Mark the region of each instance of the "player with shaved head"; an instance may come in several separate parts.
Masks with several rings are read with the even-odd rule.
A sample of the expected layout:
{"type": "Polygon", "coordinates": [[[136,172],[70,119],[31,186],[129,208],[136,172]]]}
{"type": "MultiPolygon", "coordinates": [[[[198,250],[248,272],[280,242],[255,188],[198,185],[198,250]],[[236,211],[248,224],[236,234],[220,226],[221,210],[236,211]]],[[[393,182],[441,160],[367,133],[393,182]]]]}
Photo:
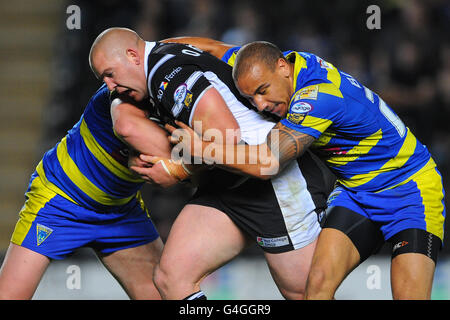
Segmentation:
{"type": "MultiPolygon", "coordinates": [[[[200,287],[201,281],[209,274],[235,257],[250,243],[256,243],[263,251],[273,278],[284,297],[291,299],[302,299],[316,240],[320,231],[317,214],[323,212],[333,179],[327,179],[325,169],[309,152],[299,162],[294,161],[274,178],[264,181],[245,177],[214,168],[206,170],[207,179],[201,180],[197,192],[179,214],[172,227],[158,268],[155,274],[155,282],[164,299],[197,299],[205,297],[200,287]]],[[[130,97],[136,100],[148,100],[152,106],[148,111],[165,124],[173,124],[177,120],[195,128],[200,134],[217,133],[214,137],[229,145],[242,144],[255,145],[261,142],[276,122],[272,119],[258,114],[245,99],[240,96],[233,82],[231,66],[197,47],[174,43],[148,42],[138,38],[133,30],[113,28],[102,32],[93,44],[90,56],[92,71],[120,96],[130,97]]],[[[158,158],[154,165],[165,163],[167,172],[154,167],[133,169],[153,179],[160,174],[173,174],[170,168],[171,160],[158,158]]],[[[188,175],[199,169],[194,165],[186,165],[188,175]]],[[[222,52],[211,48],[212,42],[208,41],[206,47],[209,52],[222,52]]],[[[140,138],[147,140],[153,137],[143,131],[140,138]]],[[[120,136],[123,128],[118,126],[114,128],[120,136]]],[[[119,117],[126,116],[126,110],[122,109],[119,117]]],[[[190,39],[194,45],[197,39],[190,39]]],[[[113,108],[113,115],[119,111],[113,108]]]]}

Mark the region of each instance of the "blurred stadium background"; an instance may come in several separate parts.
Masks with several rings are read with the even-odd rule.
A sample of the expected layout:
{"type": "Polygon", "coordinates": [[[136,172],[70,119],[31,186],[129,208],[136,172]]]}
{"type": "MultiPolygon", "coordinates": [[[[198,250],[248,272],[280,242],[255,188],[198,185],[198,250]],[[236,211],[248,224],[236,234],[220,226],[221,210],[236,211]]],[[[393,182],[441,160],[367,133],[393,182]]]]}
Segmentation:
{"type": "MultiPolygon", "coordinates": [[[[29,178],[44,152],[58,142],[79,118],[88,100],[100,85],[89,69],[87,57],[91,43],[102,30],[114,26],[133,27],[146,41],[184,35],[211,37],[235,44],[242,44],[254,40],[269,40],[284,49],[312,52],[331,62],[342,70],[353,75],[368,87],[379,93],[430,150],[442,173],[447,191],[450,177],[450,49],[450,2],[445,0],[328,1],[182,0],[104,0],[100,1],[14,0],[0,3],[0,97],[0,260],[2,260],[24,199],[29,178]],[[365,24],[369,16],[365,9],[374,3],[381,8],[381,29],[369,30],[365,24]],[[81,15],[81,29],[69,29],[66,23],[72,12],[65,11],[71,5],[78,5],[81,15]]],[[[123,291],[89,249],[82,249],[69,259],[53,263],[47,271],[34,299],[128,299],[123,291]],[[71,265],[79,266],[82,278],[80,288],[70,289],[67,283],[71,265]]],[[[240,257],[207,278],[203,288],[212,299],[281,299],[258,248],[247,249],[240,257]]],[[[344,282],[336,297],[345,299],[390,299],[389,270],[389,248],[383,248],[379,254],[365,262],[344,282]]],[[[166,190],[145,186],[144,197],[163,238],[167,236],[172,222],[193,190],[182,186],[166,190]]],[[[450,250],[447,236],[438,264],[433,291],[433,299],[450,299],[450,250]]]]}

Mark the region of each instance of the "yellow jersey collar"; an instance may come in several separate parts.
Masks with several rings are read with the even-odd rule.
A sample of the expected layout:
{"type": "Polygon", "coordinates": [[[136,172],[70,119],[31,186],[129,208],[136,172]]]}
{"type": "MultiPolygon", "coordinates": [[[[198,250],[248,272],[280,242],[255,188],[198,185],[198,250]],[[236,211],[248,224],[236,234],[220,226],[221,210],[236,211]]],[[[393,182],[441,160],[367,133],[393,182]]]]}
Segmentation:
{"type": "Polygon", "coordinates": [[[292,103],[292,99],[295,95],[296,90],[297,92],[297,82],[300,75],[300,73],[303,68],[305,69],[307,68],[306,59],[301,56],[298,52],[294,51],[292,52],[291,52],[287,55],[284,57],[289,61],[294,55],[295,57],[294,67],[293,78],[293,87],[294,91],[291,97],[291,101],[292,103]]]}

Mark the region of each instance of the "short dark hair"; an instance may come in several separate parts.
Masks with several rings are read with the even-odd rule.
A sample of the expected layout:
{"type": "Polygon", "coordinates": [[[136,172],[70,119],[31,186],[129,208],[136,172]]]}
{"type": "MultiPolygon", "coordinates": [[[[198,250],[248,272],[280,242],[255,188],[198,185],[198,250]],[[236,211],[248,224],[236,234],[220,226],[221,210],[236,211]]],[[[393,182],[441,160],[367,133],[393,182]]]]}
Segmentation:
{"type": "Polygon", "coordinates": [[[265,64],[269,69],[273,71],[279,58],[285,59],[280,49],[274,44],[269,42],[263,41],[257,41],[244,45],[238,52],[234,63],[232,75],[235,82],[243,73],[248,71],[250,67],[256,62],[261,62],[265,64]]]}

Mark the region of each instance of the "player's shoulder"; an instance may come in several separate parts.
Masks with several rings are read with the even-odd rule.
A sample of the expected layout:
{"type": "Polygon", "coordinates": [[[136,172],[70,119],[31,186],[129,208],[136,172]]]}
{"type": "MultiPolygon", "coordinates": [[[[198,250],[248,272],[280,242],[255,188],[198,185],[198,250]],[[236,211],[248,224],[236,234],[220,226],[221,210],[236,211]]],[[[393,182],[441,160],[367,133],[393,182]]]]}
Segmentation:
{"type": "Polygon", "coordinates": [[[304,101],[309,102],[316,104],[327,104],[333,101],[338,101],[343,99],[343,95],[339,88],[332,83],[319,81],[312,84],[307,84],[303,86],[298,87],[294,93],[291,100],[291,105],[292,105],[300,101],[304,101]]]}
{"type": "Polygon", "coordinates": [[[198,48],[188,44],[177,43],[171,42],[166,43],[164,42],[157,42],[151,51],[151,55],[168,55],[188,58],[191,57],[198,57],[206,53],[206,52],[198,48]]]}

